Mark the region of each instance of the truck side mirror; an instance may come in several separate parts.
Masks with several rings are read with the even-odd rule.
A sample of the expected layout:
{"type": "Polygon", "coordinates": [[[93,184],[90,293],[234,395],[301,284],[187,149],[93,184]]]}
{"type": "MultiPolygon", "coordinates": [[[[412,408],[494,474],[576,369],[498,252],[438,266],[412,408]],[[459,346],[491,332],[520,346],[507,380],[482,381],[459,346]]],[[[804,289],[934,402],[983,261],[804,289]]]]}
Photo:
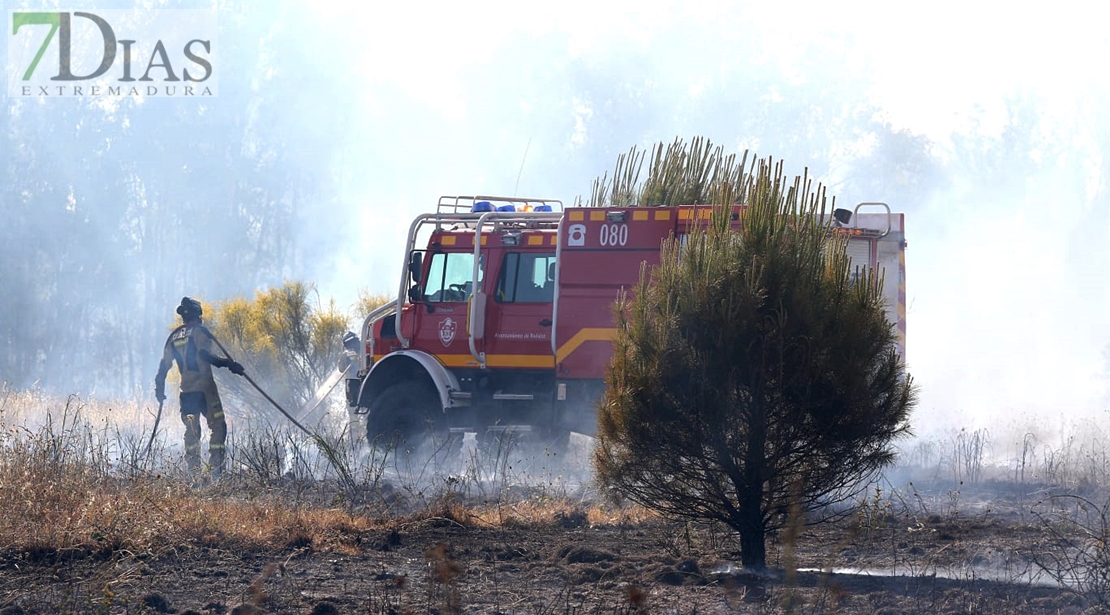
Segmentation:
{"type": "Polygon", "coordinates": [[[423,252],[417,251],[413,251],[410,255],[409,265],[408,265],[410,277],[414,283],[419,284],[422,280],[423,252]]]}
{"type": "Polygon", "coordinates": [[[408,291],[408,298],[409,302],[414,304],[421,302],[423,298],[419,284],[414,284],[408,291]]]}

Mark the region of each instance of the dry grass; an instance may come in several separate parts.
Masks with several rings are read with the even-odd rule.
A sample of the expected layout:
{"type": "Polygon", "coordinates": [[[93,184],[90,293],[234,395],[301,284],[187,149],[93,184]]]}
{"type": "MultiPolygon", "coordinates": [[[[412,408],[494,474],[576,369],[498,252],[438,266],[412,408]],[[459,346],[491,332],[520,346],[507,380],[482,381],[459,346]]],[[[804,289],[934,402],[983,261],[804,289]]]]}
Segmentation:
{"type": "MultiPolygon", "coordinates": [[[[0,551],[25,553],[153,551],[189,544],[349,551],[362,535],[428,519],[447,519],[465,526],[496,527],[611,525],[635,524],[655,516],[641,507],[613,507],[586,499],[552,495],[551,490],[490,492],[467,483],[468,478],[434,476],[419,486],[383,479],[383,462],[371,460],[359,467],[356,455],[341,456],[345,474],[360,480],[316,480],[276,470],[260,473],[255,459],[240,452],[240,463],[213,485],[202,484],[186,474],[169,449],[156,446],[151,456],[141,454],[150,433],[135,429],[145,411],[136,404],[105,404],[75,399],[54,399],[37,392],[23,393],[0,389],[0,510],[0,551]]],[[[261,431],[239,439],[243,446],[271,448],[275,451],[291,451],[289,438],[276,431],[261,431]]],[[[172,429],[176,417],[163,415],[162,426],[172,429]]],[[[293,460],[308,452],[292,448],[293,460]]],[[[345,446],[341,439],[335,439],[335,447],[345,446]]]]}
{"type": "MultiPolygon", "coordinates": [[[[219,546],[226,549],[307,550],[355,554],[369,537],[429,523],[493,529],[609,527],[621,528],[650,525],[660,517],[643,507],[606,505],[594,492],[572,494],[553,482],[523,485],[509,469],[520,460],[491,457],[482,471],[447,474],[421,465],[418,472],[402,472],[379,457],[354,450],[339,434],[325,436],[343,470],[329,474],[313,467],[312,448],[278,429],[256,430],[238,435],[231,469],[215,484],[200,484],[180,469],[180,459],[161,442],[173,441],[175,434],[162,437],[150,457],[140,453],[150,435],[126,421],[153,423],[138,403],[105,404],[0,389],[0,511],[0,553],[45,560],[70,555],[157,553],[188,546],[219,546]]],[[[882,549],[892,541],[891,518],[908,519],[911,526],[947,528],[970,515],[958,481],[970,475],[952,475],[953,485],[941,496],[918,495],[914,486],[886,484],[858,506],[852,549],[882,549]]],[[[1073,543],[1059,558],[1061,575],[1091,566],[1074,564],[1075,553],[1100,555],[1106,532],[1105,507],[1097,524],[1063,507],[1044,526],[1095,539],[1073,543]]],[[[1105,472],[1088,471],[1094,458],[1100,471],[1103,458],[1066,452],[1079,459],[1072,468],[1059,466],[1059,458],[1040,450],[1037,464],[1027,463],[1027,474],[1044,475],[1050,466],[1060,476],[1082,474],[1089,484],[1107,485],[1105,472]]],[[[962,455],[937,466],[983,467],[979,481],[992,481],[999,471],[983,460],[981,448],[939,447],[962,455]]],[[[1014,481],[1015,505],[1027,507],[1034,502],[1032,484],[1014,481]]],[[[677,554],[690,539],[688,529],[668,539],[677,554]]],[[[910,544],[918,537],[911,529],[901,541],[910,544]]],[[[175,423],[162,416],[168,430],[175,423]]]]}
{"type": "Polygon", "coordinates": [[[70,425],[80,422],[89,428],[114,429],[123,426],[127,431],[150,427],[153,423],[158,404],[152,401],[148,403],[135,400],[87,400],[75,395],[64,397],[53,396],[40,390],[17,390],[0,381],[0,426],[21,426],[34,431],[48,422],[58,424],[63,421],[70,425]]]}
{"type": "MultiPolygon", "coordinates": [[[[346,481],[312,466],[312,447],[278,429],[238,430],[231,470],[215,484],[198,484],[185,473],[168,443],[180,438],[180,432],[164,435],[150,457],[139,454],[150,435],[134,425],[154,422],[139,403],[101,403],[0,390],[0,550],[0,557],[22,562],[53,562],[75,557],[105,558],[92,587],[125,589],[139,568],[167,553],[205,546],[227,551],[280,551],[286,562],[267,566],[250,587],[270,593],[274,613],[284,604],[305,604],[296,576],[287,576],[284,565],[307,565],[293,556],[314,551],[364,557],[368,546],[426,527],[458,526],[477,529],[610,528],[624,540],[651,540],[660,555],[606,569],[587,563],[560,563],[569,578],[640,578],[641,569],[665,573],[663,561],[702,558],[702,570],[710,570],[717,554],[735,552],[734,536],[724,527],[664,523],[647,508],[604,504],[594,492],[572,494],[553,482],[523,486],[509,469],[517,459],[491,458],[481,472],[446,474],[429,467],[409,475],[375,457],[349,448],[341,435],[327,435],[350,479],[346,481]],[[645,527],[652,528],[648,538],[636,538],[645,527]]],[[[954,437],[955,445],[937,447],[952,454],[927,473],[954,481],[944,495],[930,496],[898,483],[872,489],[848,521],[849,529],[809,543],[809,551],[791,549],[774,564],[793,571],[797,558],[832,569],[845,565],[865,567],[870,562],[916,576],[961,573],[971,587],[980,571],[951,554],[961,532],[989,526],[994,514],[974,508],[968,484],[962,496],[953,467],[983,466],[980,489],[999,499],[990,482],[1000,472],[954,437]]],[[[409,604],[455,613],[499,585],[483,585],[500,565],[523,566],[525,560],[499,561],[489,568],[458,568],[450,544],[432,544],[423,553],[427,580],[396,563],[371,589],[368,612],[392,613],[409,604]]],[[[763,599],[736,599],[751,612],[826,612],[823,599],[842,609],[838,600],[878,600],[860,612],[908,612],[897,607],[915,599],[929,607],[916,612],[991,612],[985,605],[954,603],[979,594],[961,590],[948,596],[872,592],[831,598],[825,589],[805,587],[821,575],[793,572],[782,585],[770,584],[763,599]]],[[[1040,549],[1062,577],[1088,569],[1102,572],[1108,507],[1077,507],[1073,498],[1026,520],[1058,532],[1063,550],[1040,549]]],[[[1102,468],[1075,452],[1093,450],[1076,446],[1066,453],[1077,465],[1063,468],[1043,446],[1027,456],[1027,476],[1051,466],[1058,476],[1080,474],[1105,485],[1105,473],[1073,469],[1102,468]]],[[[1036,559],[1007,561],[993,545],[989,551],[966,556],[998,567],[1015,566],[1012,579],[1022,583],[1036,559]]],[[[584,612],[583,584],[568,586],[565,602],[545,602],[546,612],[584,612]]],[[[628,596],[604,604],[604,611],[637,611],[663,594],[635,595],[631,584],[628,596]]],[[[1033,503],[1034,485],[1015,480],[1013,508],[1033,503]]],[[[1110,604],[1104,584],[1081,592],[1093,604],[1110,604]]],[[[547,597],[554,587],[526,575],[522,583],[547,597]]],[[[528,532],[467,532],[519,541],[528,532]]],[[[505,601],[523,600],[520,587],[501,590],[505,601]]],[[[521,553],[495,538],[490,552],[521,553]]],[[[1020,529],[1036,539],[1037,527],[997,526],[1011,533],[1020,529]]],[[[167,430],[175,427],[173,413],[162,417],[167,430]]],[[[719,594],[706,585],[707,605],[719,594]]],[[[546,560],[534,570],[545,571],[552,565],[546,560]]],[[[792,543],[797,537],[785,533],[780,540],[792,543]]],[[[46,596],[62,605],[69,598],[46,596]]]]}
{"type": "Polygon", "coordinates": [[[549,526],[574,527],[627,526],[661,519],[656,513],[638,505],[615,507],[596,502],[584,502],[563,498],[538,497],[523,500],[467,507],[462,511],[475,524],[493,527],[526,527],[549,526]]]}
{"type": "Polygon", "coordinates": [[[252,547],[287,547],[293,542],[322,549],[350,542],[357,533],[382,528],[385,520],[356,515],[342,509],[308,508],[292,505],[277,492],[246,500],[219,487],[196,489],[183,482],[160,474],[124,479],[101,475],[80,464],[45,463],[38,441],[24,447],[4,449],[0,462],[0,505],[9,513],[0,517],[0,551],[122,550],[141,551],[189,543],[252,547]]]}

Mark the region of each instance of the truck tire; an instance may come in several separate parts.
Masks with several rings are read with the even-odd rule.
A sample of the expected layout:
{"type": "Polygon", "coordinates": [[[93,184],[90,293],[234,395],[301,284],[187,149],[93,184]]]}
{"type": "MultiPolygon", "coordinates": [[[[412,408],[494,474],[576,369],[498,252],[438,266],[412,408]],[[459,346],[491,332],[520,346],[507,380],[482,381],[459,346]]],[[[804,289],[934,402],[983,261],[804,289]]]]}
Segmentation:
{"type": "Polygon", "coordinates": [[[395,445],[399,447],[405,445],[411,448],[423,437],[434,433],[436,419],[442,416],[439,397],[432,389],[422,383],[411,381],[405,381],[390,386],[376,399],[371,402],[367,420],[367,436],[370,443],[382,447],[395,445]]]}

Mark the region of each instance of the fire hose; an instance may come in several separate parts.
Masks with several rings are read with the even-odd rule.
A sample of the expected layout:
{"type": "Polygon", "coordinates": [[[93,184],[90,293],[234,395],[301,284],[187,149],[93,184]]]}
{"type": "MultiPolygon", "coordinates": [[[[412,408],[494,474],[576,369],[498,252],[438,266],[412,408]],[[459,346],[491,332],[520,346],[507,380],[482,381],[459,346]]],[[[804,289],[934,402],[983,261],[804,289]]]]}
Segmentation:
{"type": "MultiPolygon", "coordinates": [[[[292,423],[314,441],[321,451],[338,473],[344,484],[349,488],[353,489],[356,484],[353,477],[340,459],[335,449],[331,446],[320,436],[307,428],[299,422],[275,400],[266,392],[244,371],[241,375],[264,397],[292,423]]],[[[209,336],[227,359],[234,362],[230,354],[217,338],[208,331],[209,336]]]]}
{"type": "MultiPolygon", "coordinates": [[[[247,374],[244,372],[239,374],[246,379],[255,389],[297,427],[307,435],[314,438],[319,437],[301,424],[275,400],[265,391],[247,374]]],[[[235,362],[230,354],[218,339],[209,332],[209,336],[228,360],[235,362]]]]}

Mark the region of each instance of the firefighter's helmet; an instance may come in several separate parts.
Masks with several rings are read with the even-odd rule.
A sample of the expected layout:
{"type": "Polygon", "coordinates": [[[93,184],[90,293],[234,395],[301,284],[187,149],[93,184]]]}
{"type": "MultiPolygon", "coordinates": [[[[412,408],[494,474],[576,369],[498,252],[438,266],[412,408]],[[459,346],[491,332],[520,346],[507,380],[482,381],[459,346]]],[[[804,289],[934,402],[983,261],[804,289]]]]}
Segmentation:
{"type": "Polygon", "coordinates": [[[188,297],[183,297],[179,306],[177,307],[176,311],[183,319],[194,318],[192,317],[199,318],[202,316],[202,307],[200,302],[188,297]]]}

